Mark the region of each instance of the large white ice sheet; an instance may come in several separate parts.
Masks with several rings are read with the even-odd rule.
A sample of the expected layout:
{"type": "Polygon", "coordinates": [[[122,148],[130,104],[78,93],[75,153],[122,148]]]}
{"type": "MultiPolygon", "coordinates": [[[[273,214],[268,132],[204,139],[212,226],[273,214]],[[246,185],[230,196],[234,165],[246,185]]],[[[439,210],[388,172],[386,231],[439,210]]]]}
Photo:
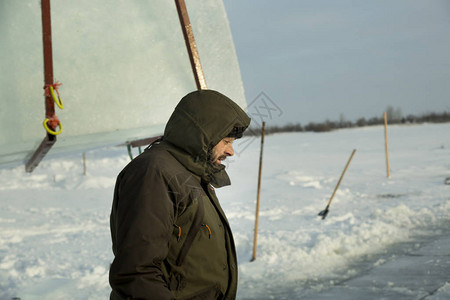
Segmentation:
{"type": "MultiPolygon", "coordinates": [[[[51,2],[54,75],[55,79],[63,83],[60,91],[64,105],[63,111],[56,108],[56,114],[63,124],[63,130],[50,154],[73,149],[84,149],[162,134],[164,126],[175,106],[182,96],[196,88],[174,1],[116,1],[112,3],[105,0],[93,1],[82,0],[78,1],[61,0],[51,2]]],[[[45,131],[42,125],[45,115],[43,91],[43,61],[41,11],[39,1],[17,1],[7,0],[0,3],[0,67],[0,97],[2,105],[0,115],[0,163],[26,159],[32,154],[45,136],[45,131]]],[[[188,0],[187,5],[208,87],[222,92],[245,108],[245,98],[239,68],[223,3],[219,0],[204,2],[188,0]]]]}

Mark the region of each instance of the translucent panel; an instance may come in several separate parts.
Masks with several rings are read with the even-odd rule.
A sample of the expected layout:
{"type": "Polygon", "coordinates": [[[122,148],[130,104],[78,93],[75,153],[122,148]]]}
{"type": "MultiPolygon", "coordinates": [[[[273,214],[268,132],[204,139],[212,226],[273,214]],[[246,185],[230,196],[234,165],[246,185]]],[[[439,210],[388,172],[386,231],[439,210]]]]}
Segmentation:
{"type": "MultiPolygon", "coordinates": [[[[167,120],[181,97],[196,88],[174,1],[115,1],[60,0],[51,2],[54,78],[64,84],[59,89],[65,108],[61,111],[55,106],[56,114],[63,124],[63,131],[48,155],[69,150],[78,150],[119,143],[161,134],[167,120]]],[[[39,1],[25,1],[5,0],[0,2],[0,94],[1,100],[0,125],[0,163],[28,159],[46,135],[42,124],[45,114],[43,91],[43,63],[41,10],[39,1]]],[[[186,1],[208,88],[220,90],[245,108],[245,98],[236,55],[224,7],[221,1],[186,1]]]]}

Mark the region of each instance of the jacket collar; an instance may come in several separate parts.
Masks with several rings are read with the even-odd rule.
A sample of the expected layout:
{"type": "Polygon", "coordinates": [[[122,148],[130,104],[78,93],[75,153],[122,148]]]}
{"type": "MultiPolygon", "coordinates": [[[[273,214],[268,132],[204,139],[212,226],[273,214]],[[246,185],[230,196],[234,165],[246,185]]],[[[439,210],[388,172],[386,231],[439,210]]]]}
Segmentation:
{"type": "Polygon", "coordinates": [[[230,178],[225,170],[225,166],[223,165],[216,166],[204,160],[199,160],[194,159],[191,155],[183,150],[163,140],[160,145],[166,149],[170,153],[188,170],[195,175],[202,181],[210,184],[217,188],[223,187],[231,184],[230,178]]]}

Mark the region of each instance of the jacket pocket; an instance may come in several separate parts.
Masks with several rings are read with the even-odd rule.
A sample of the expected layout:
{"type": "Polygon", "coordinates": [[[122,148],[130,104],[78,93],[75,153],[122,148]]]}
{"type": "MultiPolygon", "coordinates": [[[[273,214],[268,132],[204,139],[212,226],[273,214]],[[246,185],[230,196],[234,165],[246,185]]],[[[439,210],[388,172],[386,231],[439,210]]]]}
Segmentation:
{"type": "Polygon", "coordinates": [[[200,230],[203,222],[205,212],[204,211],[204,205],[202,200],[199,196],[198,209],[192,222],[192,225],[187,235],[183,245],[182,246],[176,261],[176,265],[181,267],[184,261],[184,260],[188,253],[197,234],[200,230]]]}

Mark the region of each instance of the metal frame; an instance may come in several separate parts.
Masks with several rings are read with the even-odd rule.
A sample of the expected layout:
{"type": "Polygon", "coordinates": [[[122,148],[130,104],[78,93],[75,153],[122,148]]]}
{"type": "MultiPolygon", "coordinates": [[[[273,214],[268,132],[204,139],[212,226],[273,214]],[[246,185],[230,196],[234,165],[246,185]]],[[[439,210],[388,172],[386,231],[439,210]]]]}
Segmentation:
{"type": "MultiPolygon", "coordinates": [[[[41,0],[42,25],[43,35],[43,46],[44,68],[44,76],[45,86],[53,84],[54,80],[53,75],[53,66],[52,43],[51,15],[50,4],[50,0],[41,0]]],[[[28,161],[25,168],[27,172],[32,172],[49,151],[56,142],[56,136],[47,132],[48,133],[32,156],[28,161]]],[[[55,114],[54,102],[51,95],[45,95],[45,112],[46,118],[52,118],[55,114]]],[[[54,131],[56,128],[49,128],[54,131]]],[[[53,125],[47,124],[51,127],[53,125]]]]}
{"type": "MultiPolygon", "coordinates": [[[[175,0],[181,26],[196,84],[198,90],[207,89],[206,83],[201,64],[191,24],[189,18],[185,2],[184,0],[175,0]]],[[[52,38],[50,0],[41,0],[42,23],[43,33],[44,70],[45,87],[54,83],[53,72],[52,38]]],[[[57,140],[56,136],[47,132],[46,136],[28,161],[25,168],[28,173],[34,170],[56,142],[57,140]]],[[[51,95],[45,95],[45,102],[46,118],[51,119],[55,114],[54,102],[51,95]]],[[[142,146],[149,143],[157,138],[149,138],[130,142],[129,145],[133,147],[142,146]]],[[[56,128],[49,128],[53,130],[56,128]]]]}

